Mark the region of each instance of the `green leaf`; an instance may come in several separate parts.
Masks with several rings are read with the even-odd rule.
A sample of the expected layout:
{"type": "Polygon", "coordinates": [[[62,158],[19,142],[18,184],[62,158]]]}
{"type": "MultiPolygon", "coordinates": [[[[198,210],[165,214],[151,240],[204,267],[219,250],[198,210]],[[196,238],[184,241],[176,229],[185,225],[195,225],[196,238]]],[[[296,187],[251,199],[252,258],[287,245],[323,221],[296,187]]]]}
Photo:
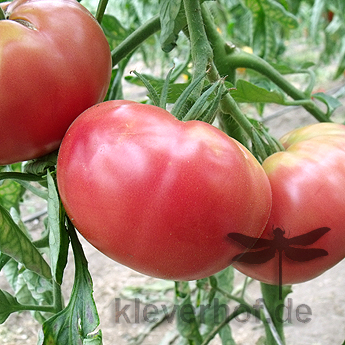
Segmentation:
{"type": "MultiPolygon", "coordinates": [[[[210,304],[209,308],[206,308],[201,312],[200,317],[201,322],[206,325],[204,333],[206,334],[212,330],[214,326],[221,322],[227,316],[227,312],[226,312],[228,308],[227,304],[230,300],[229,296],[233,289],[234,271],[232,266],[229,267],[214,275],[210,280],[213,288],[217,289],[217,291],[214,295],[211,302],[209,296],[205,295],[205,297],[201,304],[210,304]],[[220,293],[219,290],[224,292],[227,294],[220,293]]],[[[209,292],[212,293],[213,289],[209,292]]]]}
{"type": "Polygon", "coordinates": [[[336,73],[335,71],[334,79],[336,79],[343,75],[345,70],[345,37],[344,37],[340,40],[341,48],[342,46],[339,58],[339,63],[337,69],[336,73]]]}
{"type": "Polygon", "coordinates": [[[159,106],[160,100],[160,99],[156,90],[154,87],[147,78],[143,75],[134,70],[135,71],[132,71],[141,81],[147,89],[149,93],[149,97],[150,97],[154,104],[154,105],[159,106]]]}
{"type": "MultiPolygon", "coordinates": [[[[19,275],[15,285],[15,295],[17,299],[21,304],[30,305],[53,305],[53,287],[51,282],[45,279],[33,272],[28,270],[26,270],[19,275]]],[[[31,313],[38,322],[43,323],[46,319],[52,315],[51,313],[36,311],[31,311],[31,313]]]]}
{"type": "Polygon", "coordinates": [[[281,28],[288,29],[294,29],[298,27],[298,19],[291,13],[280,3],[274,0],[245,0],[244,3],[247,8],[252,12],[251,39],[251,44],[255,53],[256,54],[265,58],[266,59],[273,59],[278,54],[280,47],[279,41],[281,40],[280,36],[281,28]]]}
{"type": "Polygon", "coordinates": [[[5,254],[9,255],[17,261],[21,263],[27,268],[48,279],[52,278],[50,268],[37,249],[13,220],[8,211],[4,207],[0,205],[0,251],[5,254]]]}
{"type": "Polygon", "coordinates": [[[190,294],[182,299],[182,303],[180,303],[179,307],[179,311],[177,314],[177,329],[181,335],[185,338],[189,340],[195,341],[198,343],[202,343],[202,338],[199,330],[197,320],[196,322],[195,309],[192,303],[190,294]]]}
{"type": "MultiPolygon", "coordinates": [[[[19,211],[19,203],[25,191],[25,190],[21,185],[14,181],[10,179],[4,181],[3,182],[0,186],[0,204],[4,206],[9,211],[12,207],[19,211]]],[[[20,164],[15,164],[11,166],[11,171],[15,171],[19,172],[21,168],[21,164],[19,163],[20,164]]]]}
{"type": "Polygon", "coordinates": [[[57,161],[57,151],[52,152],[46,155],[30,161],[28,161],[24,167],[24,171],[29,174],[40,175],[45,175],[48,169],[52,167],[53,168],[55,168],[57,161]]]}
{"type": "Polygon", "coordinates": [[[236,343],[232,336],[232,332],[230,327],[228,324],[226,325],[220,329],[219,334],[220,337],[222,342],[222,345],[236,345],[236,343]]]}
{"type": "Polygon", "coordinates": [[[206,75],[206,71],[204,74],[202,74],[188,85],[180,95],[174,105],[170,112],[176,117],[179,119],[183,118],[186,112],[188,112],[188,108],[186,111],[185,107],[188,102],[189,97],[192,95],[193,91],[199,84],[199,83],[203,82],[206,75]]]}
{"type": "Polygon", "coordinates": [[[129,30],[125,29],[120,22],[115,16],[107,14],[106,13],[103,17],[101,25],[105,34],[106,37],[110,45],[111,49],[113,49],[125,39],[129,34],[129,30]]]}
{"type": "Polygon", "coordinates": [[[203,110],[207,104],[207,101],[209,97],[216,89],[223,82],[221,81],[217,81],[206,90],[196,101],[183,118],[183,121],[194,120],[198,119],[204,115],[203,110]]]}
{"type": "Polygon", "coordinates": [[[160,0],[160,13],[161,29],[160,40],[161,46],[163,51],[167,53],[171,51],[176,45],[176,42],[178,38],[178,34],[182,28],[182,27],[186,25],[186,19],[183,11],[183,7],[181,8],[182,0],[160,0]]]}
{"type": "Polygon", "coordinates": [[[2,253],[0,253],[0,272],[6,264],[11,260],[11,256],[10,258],[9,256],[2,253]]]}
{"type": "Polygon", "coordinates": [[[93,288],[92,279],[88,269],[88,265],[80,243],[76,235],[74,228],[68,220],[70,236],[75,260],[75,279],[70,299],[67,307],[46,321],[42,326],[44,335],[43,345],[73,345],[81,343],[97,345],[102,343],[101,336],[101,332],[94,333],[99,324],[99,319],[95,303],[93,297],[93,288]]]}
{"type": "Polygon", "coordinates": [[[298,21],[296,17],[291,13],[285,9],[283,5],[278,2],[274,0],[245,0],[245,6],[249,8],[254,14],[255,17],[259,12],[263,11],[265,15],[273,21],[277,22],[284,26],[289,27],[287,28],[293,29],[298,27],[298,21]]]}
{"type": "Polygon", "coordinates": [[[322,92],[320,92],[312,94],[312,97],[317,99],[327,105],[327,115],[329,118],[334,111],[334,110],[339,107],[343,105],[342,104],[338,99],[326,94],[322,92]]]}
{"type": "Polygon", "coordinates": [[[324,0],[315,0],[314,4],[311,11],[311,17],[310,34],[313,40],[317,40],[319,36],[320,32],[319,27],[321,17],[322,19],[322,14],[323,14],[326,1],[324,0]]]}
{"type": "Polygon", "coordinates": [[[51,264],[51,268],[52,274],[55,280],[58,284],[62,283],[63,274],[67,261],[69,241],[69,238],[63,223],[64,215],[62,211],[61,212],[63,214],[60,214],[60,203],[57,190],[53,179],[49,173],[47,174],[48,192],[48,217],[49,239],[49,243],[51,264]]]}
{"type": "MultiPolygon", "coordinates": [[[[167,98],[167,103],[171,103],[172,104],[176,102],[176,101],[184,90],[190,85],[189,82],[187,83],[182,83],[170,84],[169,87],[167,98]]],[[[154,88],[155,89],[157,94],[160,94],[163,88],[164,84],[164,80],[150,75],[142,74],[150,83],[154,88]]],[[[126,76],[125,79],[128,82],[135,85],[141,86],[145,86],[141,80],[139,78],[131,76],[126,76]]],[[[172,80],[174,77],[174,75],[172,75],[172,80]]]]}
{"type": "Polygon", "coordinates": [[[4,323],[10,314],[19,310],[21,310],[21,307],[17,300],[17,299],[7,292],[3,290],[0,290],[0,324],[4,323]]]}
{"type": "Polygon", "coordinates": [[[284,95],[277,90],[270,91],[264,88],[255,85],[247,81],[241,79],[237,81],[236,88],[230,91],[233,98],[238,102],[254,103],[258,102],[265,103],[270,103],[285,104],[285,100],[284,95]]]}

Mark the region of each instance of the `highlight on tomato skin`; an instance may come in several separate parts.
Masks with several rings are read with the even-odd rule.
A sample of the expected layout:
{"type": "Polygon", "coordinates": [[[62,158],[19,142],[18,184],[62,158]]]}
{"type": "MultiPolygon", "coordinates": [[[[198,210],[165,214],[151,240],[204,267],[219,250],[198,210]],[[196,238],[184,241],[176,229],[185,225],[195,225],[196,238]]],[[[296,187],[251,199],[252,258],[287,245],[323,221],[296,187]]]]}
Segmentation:
{"type": "Polygon", "coordinates": [[[0,127],[5,129],[0,137],[0,166],[37,158],[58,149],[66,130],[76,117],[89,107],[104,100],[109,86],[112,68],[110,47],[101,27],[89,11],[75,0],[16,0],[0,4],[5,13],[5,19],[0,20],[0,91],[0,127]]]}
{"type": "Polygon", "coordinates": [[[256,237],[260,236],[268,220],[271,207],[271,192],[268,179],[262,167],[251,153],[243,146],[212,125],[199,121],[181,122],[168,112],[158,107],[127,101],[107,101],[92,107],[79,116],[69,128],[60,147],[57,166],[57,182],[62,201],[68,215],[80,233],[92,244],[106,255],[118,262],[144,274],[160,278],[176,280],[191,280],[205,278],[229,266],[232,262],[231,258],[242,250],[228,240],[227,233],[233,231],[256,237]]]}
{"type": "MultiPolygon", "coordinates": [[[[284,233],[284,240],[287,245],[280,250],[274,250],[271,257],[266,262],[256,263],[237,262],[233,264],[236,269],[249,276],[265,283],[275,285],[279,285],[279,272],[282,273],[282,284],[289,284],[301,283],[313,279],[343,260],[345,253],[344,221],[345,217],[345,125],[330,123],[319,123],[297,129],[285,135],[281,140],[282,144],[286,147],[286,151],[274,154],[266,159],[263,163],[263,167],[267,174],[272,188],[272,211],[265,230],[260,239],[273,243],[275,229],[280,228],[284,233]],[[279,251],[282,255],[282,263],[281,272],[279,266],[279,251]]],[[[270,247],[266,246],[254,251],[264,251],[270,247]]]]}

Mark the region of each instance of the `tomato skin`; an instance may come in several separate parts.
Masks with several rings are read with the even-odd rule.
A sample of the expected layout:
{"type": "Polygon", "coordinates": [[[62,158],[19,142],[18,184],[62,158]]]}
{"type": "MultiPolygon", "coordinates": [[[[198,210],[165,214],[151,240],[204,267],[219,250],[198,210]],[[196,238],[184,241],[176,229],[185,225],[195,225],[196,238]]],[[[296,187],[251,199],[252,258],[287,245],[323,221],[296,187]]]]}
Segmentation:
{"type": "Polygon", "coordinates": [[[57,149],[68,127],[78,115],[91,106],[103,100],[109,85],[111,74],[111,57],[109,45],[99,24],[85,8],[75,0],[16,0],[11,3],[1,4],[8,18],[0,21],[0,125],[2,132],[0,139],[0,165],[36,158],[57,149]]]}
{"type": "MultiPolygon", "coordinates": [[[[263,166],[269,178],[272,190],[272,209],[270,218],[266,228],[261,238],[272,239],[272,229],[279,228],[285,231],[285,238],[292,238],[322,227],[329,227],[331,230],[320,238],[314,243],[306,246],[294,246],[303,249],[318,248],[326,250],[329,254],[309,261],[299,262],[287,258],[283,250],[282,273],[283,284],[291,284],[304,282],[312,279],[320,275],[343,259],[345,254],[345,126],[340,124],[322,123],[304,127],[290,132],[281,139],[282,144],[286,147],[286,151],[277,153],[269,157],[263,162],[263,166]]],[[[243,273],[262,282],[275,285],[279,284],[279,273],[278,250],[276,253],[275,258],[261,264],[234,263],[234,267],[243,273]]]]}
{"type": "Polygon", "coordinates": [[[154,277],[177,280],[192,280],[207,277],[229,266],[232,257],[240,252],[227,238],[227,233],[233,231],[245,233],[249,236],[259,236],[265,227],[271,207],[271,193],[268,180],[261,166],[247,149],[213,126],[199,121],[181,122],[162,108],[126,101],[108,101],[90,108],[77,118],[66,133],[58,154],[57,178],[60,195],[67,213],[78,230],[89,242],[112,259],[137,271],[154,277]]]}

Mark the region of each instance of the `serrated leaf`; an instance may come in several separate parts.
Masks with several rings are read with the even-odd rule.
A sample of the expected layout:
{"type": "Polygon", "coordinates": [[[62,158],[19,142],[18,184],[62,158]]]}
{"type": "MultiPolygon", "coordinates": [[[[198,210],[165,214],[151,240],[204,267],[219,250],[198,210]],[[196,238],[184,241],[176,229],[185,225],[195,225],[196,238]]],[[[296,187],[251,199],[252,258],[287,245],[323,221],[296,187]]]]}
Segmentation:
{"type": "Polygon", "coordinates": [[[164,52],[169,52],[176,46],[176,42],[178,38],[178,34],[186,22],[186,18],[180,10],[181,8],[182,0],[160,0],[160,14],[161,30],[160,39],[161,47],[164,52]]]}
{"type": "Polygon", "coordinates": [[[51,264],[51,268],[52,274],[55,280],[59,284],[61,284],[64,270],[67,263],[69,240],[68,235],[60,219],[64,217],[60,215],[60,202],[55,184],[53,179],[49,173],[47,174],[48,192],[48,217],[49,239],[50,256],[51,264]]]}
{"type": "Polygon", "coordinates": [[[17,299],[7,292],[3,290],[0,290],[0,324],[4,323],[11,313],[21,310],[21,307],[17,300],[17,299]]]}
{"type": "Polygon", "coordinates": [[[238,102],[254,103],[259,102],[264,103],[268,103],[285,104],[285,100],[283,94],[276,90],[270,91],[266,89],[257,86],[247,81],[241,79],[237,81],[236,88],[230,91],[233,98],[238,102]]]}
{"type": "Polygon", "coordinates": [[[298,20],[293,14],[286,10],[284,6],[275,0],[245,0],[244,3],[247,8],[252,12],[251,39],[251,45],[255,53],[256,54],[263,57],[267,60],[274,58],[278,52],[279,48],[279,30],[278,26],[289,29],[295,29],[298,25],[298,20]]]}
{"type": "Polygon", "coordinates": [[[27,236],[23,232],[13,220],[8,211],[4,207],[0,205],[0,251],[5,254],[9,255],[17,261],[21,263],[27,268],[48,279],[52,278],[50,268],[40,253],[27,236]]]}
{"type": "Polygon", "coordinates": [[[101,344],[101,332],[94,333],[99,324],[99,319],[95,303],[93,297],[93,288],[92,279],[88,269],[88,265],[80,243],[75,233],[73,226],[69,223],[69,227],[72,245],[75,261],[75,279],[70,299],[67,307],[43,323],[42,329],[44,334],[43,345],[74,345],[82,342],[87,344],[86,340],[89,341],[93,340],[94,344],[101,344]]]}
{"type": "MultiPolygon", "coordinates": [[[[51,282],[45,279],[33,272],[26,269],[22,274],[19,274],[15,286],[15,295],[19,303],[26,305],[53,305],[53,287],[51,282]]],[[[47,318],[51,316],[51,313],[45,313],[37,311],[31,311],[32,315],[38,322],[43,323],[47,318]]]]}
{"type": "Polygon", "coordinates": [[[271,20],[279,23],[291,29],[294,29],[298,27],[298,21],[296,17],[291,13],[285,9],[283,5],[282,5],[278,2],[274,0],[261,0],[261,5],[266,14],[271,20]]]}
{"type": "Polygon", "coordinates": [[[291,29],[298,27],[298,21],[296,17],[291,13],[285,9],[283,5],[278,2],[274,0],[245,0],[245,6],[249,8],[253,13],[254,16],[257,16],[261,12],[262,12],[273,21],[278,23],[291,29]]]}

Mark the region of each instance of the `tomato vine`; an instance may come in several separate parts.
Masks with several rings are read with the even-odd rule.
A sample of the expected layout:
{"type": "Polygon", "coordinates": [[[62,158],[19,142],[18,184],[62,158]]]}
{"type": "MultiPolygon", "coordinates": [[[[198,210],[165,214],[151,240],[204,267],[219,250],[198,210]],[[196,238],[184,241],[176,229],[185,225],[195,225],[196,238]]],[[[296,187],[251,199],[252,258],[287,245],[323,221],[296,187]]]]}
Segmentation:
{"type": "MultiPolygon", "coordinates": [[[[138,234],[143,222],[139,222],[143,215],[148,215],[150,203],[144,198],[153,191],[162,191],[162,187],[157,181],[166,181],[166,176],[170,176],[169,183],[179,183],[171,189],[180,193],[171,197],[155,195],[156,209],[161,206],[161,214],[165,214],[164,222],[159,223],[159,218],[152,217],[150,225],[155,224],[161,230],[170,218],[169,232],[178,222],[178,216],[171,211],[177,209],[184,215],[184,223],[174,232],[179,234],[178,246],[169,253],[167,248],[172,242],[172,232],[159,257],[152,257],[156,267],[149,270],[151,263],[139,269],[152,275],[157,271],[162,257],[168,262],[183,245],[183,238],[190,236],[196,228],[192,225],[198,224],[198,230],[213,220],[212,230],[220,224],[223,219],[215,217],[227,209],[227,218],[230,214],[245,199],[244,192],[249,197],[251,193],[258,192],[260,186],[264,186],[267,176],[270,178],[270,186],[274,187],[272,212],[269,219],[261,219],[257,214],[271,207],[267,198],[265,206],[257,207],[263,196],[269,194],[267,188],[248,205],[243,204],[237,214],[242,216],[250,206],[253,212],[246,217],[246,226],[257,216],[256,227],[252,234],[270,242],[269,232],[272,226],[281,230],[281,234],[286,234],[279,224],[272,224],[272,218],[277,217],[277,204],[288,204],[287,198],[277,203],[276,184],[282,184],[286,175],[276,177],[275,165],[269,166],[269,162],[283,155],[285,150],[289,151],[287,142],[277,140],[261,122],[261,116],[266,104],[277,104],[281,106],[301,106],[318,122],[331,124],[331,127],[316,127],[304,129],[297,133],[292,133],[299,141],[298,148],[303,147],[304,133],[321,134],[329,139],[327,145],[319,138],[306,145],[315,145],[315,152],[322,152],[317,158],[334,159],[336,151],[342,162],[343,126],[333,127],[335,120],[332,115],[341,104],[340,100],[323,92],[314,92],[320,64],[334,57],[338,63],[334,76],[338,78],[345,72],[345,41],[340,39],[345,34],[344,3],[335,0],[301,1],[297,0],[285,1],[272,0],[240,1],[231,1],[221,0],[214,2],[199,0],[156,0],[132,2],[127,0],[118,1],[116,6],[107,0],[99,0],[91,4],[95,7],[94,18],[80,3],[78,7],[89,21],[84,27],[82,20],[78,28],[78,34],[94,25],[94,33],[85,35],[84,46],[77,51],[69,51],[58,60],[63,62],[56,72],[53,78],[43,81],[43,77],[49,69],[39,77],[24,74],[31,69],[22,70],[15,78],[6,74],[11,68],[1,69],[1,82],[8,80],[0,85],[4,92],[9,85],[24,75],[27,77],[17,84],[24,87],[16,90],[13,100],[0,110],[0,121],[6,130],[1,138],[4,149],[0,150],[0,191],[0,269],[6,277],[12,289],[11,293],[0,288],[0,322],[4,323],[12,313],[23,311],[31,311],[33,315],[42,325],[42,334],[38,344],[75,344],[79,342],[91,344],[102,344],[102,333],[98,329],[100,321],[93,296],[93,285],[84,251],[76,233],[76,229],[82,228],[86,219],[88,224],[105,210],[111,208],[101,203],[111,192],[110,179],[122,175],[128,177],[120,183],[127,186],[122,202],[115,203],[120,194],[120,190],[115,190],[112,205],[117,205],[116,209],[118,213],[113,222],[125,215],[136,214],[132,204],[127,202],[140,189],[138,201],[140,211],[140,201],[146,200],[144,209],[136,215],[136,219],[129,219],[128,223],[139,223],[132,227],[128,226],[127,233],[134,229],[138,234]],[[118,137],[124,147],[127,139],[133,140],[127,146],[139,148],[142,154],[145,142],[150,149],[145,158],[150,161],[163,163],[165,155],[161,153],[158,159],[151,152],[157,152],[163,131],[175,146],[163,142],[163,147],[171,153],[165,168],[158,165],[153,174],[156,178],[150,187],[148,183],[141,183],[134,189],[127,183],[129,178],[133,178],[134,172],[141,173],[145,170],[134,170],[146,160],[133,164],[131,171],[120,170],[131,165],[130,157],[136,155],[129,148],[125,155],[126,161],[115,160],[113,156],[103,160],[101,155],[95,169],[90,157],[83,162],[82,170],[72,170],[72,161],[63,167],[63,172],[58,172],[58,165],[62,166],[64,161],[61,153],[65,144],[60,145],[63,135],[68,132],[68,138],[72,141],[73,121],[78,116],[76,123],[80,123],[85,113],[94,111],[93,119],[100,115],[96,111],[114,103],[114,113],[110,116],[105,109],[101,120],[114,116],[118,120],[126,112],[127,118],[116,125],[126,134],[118,137]],[[320,59],[314,65],[308,62],[292,64],[285,63],[284,56],[285,42],[293,30],[299,30],[299,25],[301,33],[310,32],[310,38],[318,45],[324,44],[320,59]],[[42,232],[39,237],[34,239],[20,213],[25,193],[38,198],[47,206],[43,212],[46,221],[42,224],[42,232]],[[236,170],[241,165],[228,166],[226,175],[221,168],[211,179],[212,183],[197,186],[193,189],[187,189],[198,181],[203,181],[211,166],[216,172],[219,157],[229,153],[230,148],[224,149],[222,140],[233,143],[232,139],[236,139],[235,150],[241,158],[245,157],[247,165],[243,164],[241,170],[236,170]],[[68,259],[68,253],[70,245],[74,256],[75,274],[70,298],[66,306],[63,299],[62,283],[68,259]],[[82,220],[72,214],[66,195],[74,196],[80,193],[81,197],[76,204],[80,205],[81,199],[86,206],[88,200],[94,202],[98,198],[93,194],[98,188],[107,192],[98,202],[97,206],[82,210],[82,220]],[[124,81],[140,87],[145,86],[147,90],[147,95],[141,104],[123,100],[123,85],[124,81]],[[130,62],[149,62],[151,58],[158,67],[158,60],[161,61],[161,71],[152,75],[134,71],[130,76],[125,76],[130,62]],[[150,127],[150,138],[145,141],[146,131],[140,132],[146,113],[146,119],[152,118],[152,122],[158,127],[159,119],[151,117],[157,113],[163,118],[171,116],[162,126],[159,131],[155,132],[156,127],[150,127]],[[76,105],[77,110],[72,114],[57,137],[50,143],[50,135],[46,135],[51,129],[53,134],[62,121],[55,122],[55,127],[50,123],[65,115],[76,105]],[[100,188],[96,182],[95,187],[90,188],[94,180],[84,178],[92,175],[91,171],[108,172],[118,164],[119,168],[101,179],[108,182],[100,188]],[[199,152],[210,153],[198,161],[191,158],[181,164],[183,153],[189,154],[189,147],[204,148],[199,152]],[[70,179],[73,183],[77,180],[79,184],[67,191],[60,176],[60,186],[57,175],[66,177],[70,168],[70,179]],[[303,76],[306,86],[296,86],[286,75],[303,76]],[[127,131],[128,126],[134,128],[137,123],[136,133],[141,135],[141,143],[137,142],[131,137],[133,133],[127,131]],[[67,87],[67,81],[78,82],[70,89],[79,91],[71,96],[64,92],[67,87]],[[256,117],[247,114],[247,108],[243,104],[253,104],[258,113],[256,117]],[[81,58],[77,65],[72,65],[64,72],[63,67],[77,55],[81,58]],[[95,88],[96,95],[82,105],[83,100],[76,97],[89,95],[95,88]],[[209,186],[214,192],[219,182],[217,197],[210,193],[207,198],[203,193],[209,186]],[[170,174],[172,167],[180,167],[184,164],[185,170],[176,170],[180,175],[174,180],[174,174],[170,174]],[[200,212],[201,216],[190,219],[196,207],[208,206],[200,212]],[[247,174],[248,182],[242,190],[233,189],[245,180],[247,174]],[[306,17],[303,6],[307,6],[308,10],[312,9],[311,18],[306,17]],[[26,141],[21,141],[32,129],[33,135],[26,141]],[[141,123],[132,113],[142,114],[141,123]],[[64,94],[53,104],[54,95],[64,94]],[[91,71],[91,77],[85,81],[84,74],[91,71]],[[37,85],[41,87],[28,96],[29,92],[37,85]],[[34,152],[26,153],[26,149],[36,146],[34,152]],[[45,135],[48,141],[36,144],[45,135]],[[214,128],[211,124],[216,124],[224,134],[214,128]],[[192,200],[191,195],[199,195],[198,200],[192,200]],[[18,120],[27,108],[31,110],[18,120]],[[122,205],[127,205],[128,209],[121,212],[122,205]],[[33,115],[33,123],[25,122],[33,115]],[[172,151],[171,146],[179,150],[178,154],[172,151]],[[43,93],[52,86],[54,88],[49,93],[43,93]],[[138,10],[135,6],[140,3],[143,7],[138,10]],[[306,29],[304,21],[309,20],[309,25],[306,29]],[[98,208],[98,215],[91,212],[98,208]],[[43,103],[46,109],[38,109],[43,103]],[[42,125],[48,112],[48,120],[42,125]],[[230,203],[236,198],[236,206],[230,203]],[[243,25],[248,25],[247,31],[243,29],[243,25]],[[224,180],[220,184],[221,176],[225,176],[224,180]],[[208,204],[200,200],[211,200],[208,204]],[[100,65],[99,75],[95,72],[100,65]],[[181,43],[181,35],[186,40],[181,43]],[[265,174],[260,164],[267,170],[265,174]],[[183,233],[177,232],[181,229],[185,229],[183,233]],[[13,120],[9,121],[8,112],[13,120]],[[155,147],[150,146],[156,140],[155,147]],[[233,178],[233,184],[227,183],[233,178]],[[331,142],[335,147],[328,147],[331,142]],[[331,151],[334,156],[327,156],[331,151]],[[255,176],[255,181],[248,176],[255,176]],[[34,81],[26,82],[32,77],[34,81]],[[215,135],[219,141],[212,139],[215,135]],[[120,19],[125,12],[124,20],[120,19]],[[178,146],[181,142],[187,145],[178,146]],[[192,164],[195,170],[189,169],[192,164]],[[265,227],[261,223],[270,224],[265,227]],[[163,170],[166,174],[159,175],[163,170]],[[172,134],[181,136],[175,138],[172,134]],[[183,195],[184,187],[187,193],[183,195]],[[194,173],[198,168],[199,174],[194,173]],[[12,153],[9,147],[14,148],[12,153]],[[168,122],[170,126],[164,127],[168,122]],[[69,125],[71,129],[66,132],[69,125]],[[68,104],[67,97],[71,100],[68,104]],[[167,108],[172,115],[167,113],[167,108]],[[225,205],[220,204],[225,200],[225,205]],[[188,229],[183,228],[188,224],[188,229]]],[[[203,261],[207,261],[210,254],[203,251],[210,243],[202,242],[204,233],[197,233],[188,250],[179,254],[176,262],[170,267],[173,272],[170,279],[190,276],[197,277],[194,282],[176,281],[162,292],[170,291],[174,293],[174,306],[170,306],[170,313],[173,313],[175,306],[187,310],[190,318],[187,322],[177,314],[175,340],[192,345],[207,345],[218,335],[223,344],[235,344],[231,329],[230,323],[240,315],[247,313],[262,323],[265,331],[265,345],[284,345],[286,341],[284,333],[283,310],[282,306],[287,296],[292,292],[291,285],[278,286],[261,282],[262,304],[254,306],[249,303],[246,297],[249,278],[237,290],[234,284],[234,268],[230,266],[220,271],[232,262],[241,272],[241,266],[230,258],[218,256],[215,261],[226,260],[215,271],[205,269],[211,276],[207,277],[198,272],[185,274],[187,270],[195,269],[197,262],[202,268],[203,261]],[[219,303],[226,305],[233,300],[240,306],[231,313],[220,312],[217,316],[211,309],[219,303]],[[197,248],[192,247],[199,241],[205,244],[197,248]],[[204,305],[211,306],[208,311],[203,310],[204,305]],[[204,252],[204,260],[199,259],[204,252]],[[191,256],[194,261],[187,262],[191,256]],[[184,260],[185,265],[178,265],[184,260]],[[213,321],[219,317],[219,322],[213,321]]],[[[25,4],[25,0],[15,0],[10,4],[0,1],[0,68],[12,61],[18,61],[17,57],[9,58],[12,49],[6,49],[6,42],[12,41],[18,44],[13,33],[6,38],[5,25],[13,24],[6,11],[8,7],[13,8],[25,4]]],[[[320,173],[326,189],[330,190],[334,187],[329,180],[338,181],[339,190],[343,191],[343,175],[332,175],[333,171],[325,173],[322,166],[313,166],[313,177],[320,173]],[[327,180],[326,176],[334,176],[327,180]]],[[[86,137],[83,148],[88,147],[92,151],[96,146],[98,150],[92,157],[94,161],[108,144],[93,139],[109,137],[105,135],[90,135],[91,144],[86,137]]],[[[42,56],[34,62],[32,66],[48,66],[48,62],[44,60],[46,55],[59,44],[51,46],[47,44],[55,39],[52,31],[42,50],[42,56]]],[[[266,278],[263,266],[255,269],[251,266],[246,272],[252,277],[256,277],[262,281],[278,283],[270,276],[266,278]]],[[[333,255],[335,259],[326,265],[316,264],[304,276],[320,274],[320,267],[327,269],[339,261],[340,256],[333,255]]],[[[213,238],[213,248],[216,242],[222,248],[228,231],[226,227],[220,240],[214,233],[210,233],[204,238],[213,238]]],[[[332,232],[338,225],[337,220],[343,216],[340,211],[332,214],[332,220],[336,220],[333,227],[326,224],[317,225],[332,232]]],[[[139,256],[139,252],[128,252],[123,248],[125,262],[139,256]]],[[[121,239],[129,248],[137,239],[133,237],[121,239]]],[[[332,199],[327,193],[328,203],[335,203],[333,209],[340,208],[337,198],[332,199]]],[[[327,243],[322,241],[318,243],[326,243],[322,249],[313,248],[310,253],[324,253],[327,243]]],[[[68,4],[73,2],[72,8],[77,7],[73,0],[68,0],[63,4],[65,13],[69,10],[68,4]]],[[[94,233],[105,228],[106,224],[100,226],[95,225],[89,233],[94,233]]],[[[110,122],[103,126],[102,130],[113,130],[113,126],[110,122]]],[[[236,219],[234,211],[232,224],[241,223],[239,215],[236,219]]],[[[65,30],[66,42],[75,37],[65,30]]],[[[335,244],[331,249],[341,254],[339,238],[338,248],[335,244]]],[[[150,241],[154,243],[154,237],[159,239],[159,231],[154,228],[156,232],[150,241]]],[[[113,140],[119,133],[117,129],[109,135],[113,140]]],[[[66,150],[66,155],[73,152],[77,144],[66,150]]],[[[107,218],[109,223],[110,215],[105,213],[99,222],[107,218]]],[[[314,152],[310,152],[304,163],[306,166],[308,159],[313,156],[314,152]]],[[[142,237],[140,243],[148,243],[148,237],[142,237]]],[[[234,158],[235,154],[227,158],[227,165],[234,158]]],[[[143,227],[145,235],[150,234],[150,229],[143,227]]],[[[227,248],[235,245],[229,240],[226,244],[227,248]]],[[[281,254],[285,249],[272,247],[281,254]]],[[[245,225],[241,230],[242,236],[247,230],[245,225]]],[[[249,256],[242,256],[251,258],[250,246],[247,246],[249,256]]],[[[112,146],[112,153],[117,150],[119,146],[112,146]]],[[[146,167],[146,172],[153,167],[149,163],[146,167]]],[[[157,325],[165,319],[166,315],[157,321],[157,325]]],[[[56,21],[64,19],[60,16],[52,19],[56,21]]],[[[37,40],[27,40],[28,46],[37,40]]],[[[332,169],[337,172],[341,163],[332,169]]],[[[123,151],[119,151],[118,157],[123,157],[123,151]]],[[[73,160],[81,163],[83,157],[73,160]]],[[[11,97],[4,97],[2,104],[11,97]]],[[[84,127],[80,133],[87,133],[84,127]]],[[[309,177],[304,184],[313,179],[309,177]]],[[[39,4],[40,0],[31,0],[39,4]]],[[[69,44],[70,48],[74,48],[74,44],[69,44]]],[[[303,188],[295,186],[301,192],[303,188]]],[[[295,165],[290,165],[291,172],[295,165]]],[[[110,242],[110,234],[106,240],[110,242]]],[[[314,212],[317,206],[309,212],[314,212]]],[[[139,264],[146,263],[144,259],[139,264]]],[[[145,339],[146,333],[140,339],[145,339]]],[[[93,129],[97,129],[96,123],[93,129]]]]}

